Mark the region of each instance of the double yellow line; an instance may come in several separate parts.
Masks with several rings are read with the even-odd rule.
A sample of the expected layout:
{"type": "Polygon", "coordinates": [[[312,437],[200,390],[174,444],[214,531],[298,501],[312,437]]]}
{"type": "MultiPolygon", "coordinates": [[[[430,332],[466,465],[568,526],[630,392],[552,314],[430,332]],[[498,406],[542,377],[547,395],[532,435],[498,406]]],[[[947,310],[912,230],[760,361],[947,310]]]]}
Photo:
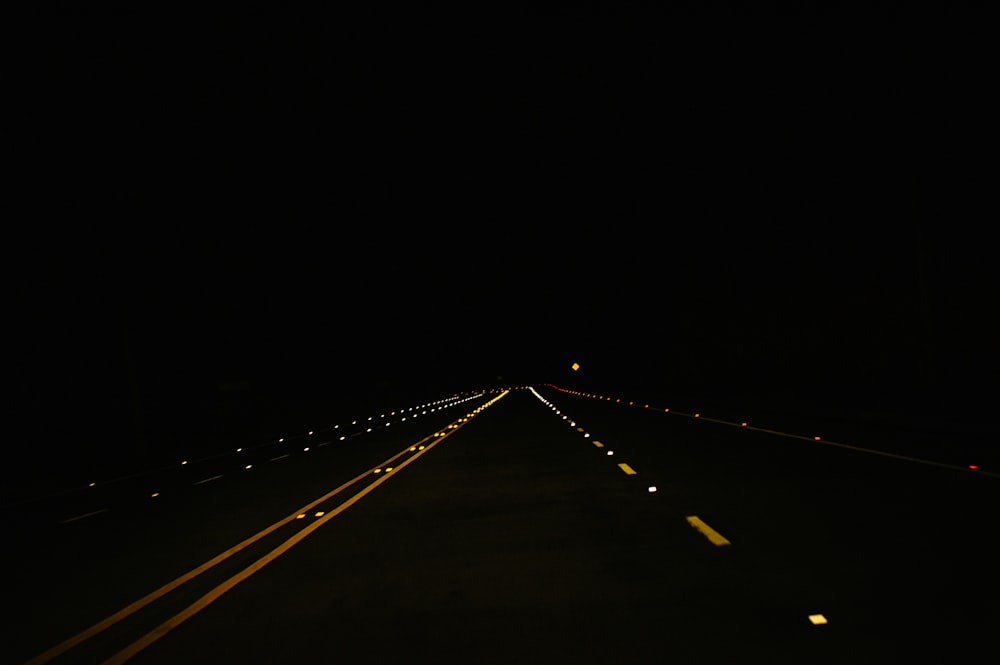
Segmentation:
{"type": "MultiPolygon", "coordinates": [[[[398,472],[469,422],[474,416],[506,395],[505,391],[468,414],[406,448],[378,465],[371,468],[187,573],[177,578],[83,631],[27,661],[24,665],[41,665],[62,654],[114,625],[282,527],[296,520],[303,514],[371,475],[379,473],[405,454],[414,453],[392,470],[398,472]]],[[[225,593],[289,550],[323,525],[347,509],[391,477],[393,473],[382,475],[335,508],[297,532],[281,544],[238,573],[217,586],[190,605],[105,661],[102,665],[115,665],[125,662],[212,603],[225,593]]]]}

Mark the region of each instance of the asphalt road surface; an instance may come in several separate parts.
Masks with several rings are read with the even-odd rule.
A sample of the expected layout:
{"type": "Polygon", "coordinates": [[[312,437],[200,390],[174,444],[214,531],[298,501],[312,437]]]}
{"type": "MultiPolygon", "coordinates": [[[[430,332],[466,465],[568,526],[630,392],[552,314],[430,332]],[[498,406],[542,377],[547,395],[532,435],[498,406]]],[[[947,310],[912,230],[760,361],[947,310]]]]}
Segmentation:
{"type": "Polygon", "coordinates": [[[810,663],[970,662],[995,649],[1000,550],[994,535],[1000,480],[993,472],[882,455],[774,432],[544,387],[522,387],[463,396],[387,414],[359,414],[359,421],[247,450],[236,451],[6,507],[4,663],[329,663],[336,662],[539,663],[543,662],[810,663]]]}

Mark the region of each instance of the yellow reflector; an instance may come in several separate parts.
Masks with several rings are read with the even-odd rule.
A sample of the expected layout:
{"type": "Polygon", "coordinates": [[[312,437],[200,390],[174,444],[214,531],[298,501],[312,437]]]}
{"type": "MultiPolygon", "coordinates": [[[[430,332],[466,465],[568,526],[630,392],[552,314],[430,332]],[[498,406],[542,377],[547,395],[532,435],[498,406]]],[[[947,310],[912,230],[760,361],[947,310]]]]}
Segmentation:
{"type": "Polygon", "coordinates": [[[374,471],[376,474],[381,472],[381,468],[376,468],[374,471]]]}
{"type": "Polygon", "coordinates": [[[817,625],[827,624],[828,622],[824,615],[820,614],[816,614],[814,615],[809,615],[809,619],[812,624],[817,625]]]}
{"type": "Polygon", "coordinates": [[[325,514],[323,511],[319,511],[315,513],[315,517],[320,517],[324,515],[325,514]]]}
{"type": "Polygon", "coordinates": [[[303,513],[296,516],[296,519],[302,519],[306,517],[307,516],[303,513]]]}
{"type": "Polygon", "coordinates": [[[159,496],[159,493],[157,492],[155,492],[151,494],[151,498],[159,496]]]}
{"type": "Polygon", "coordinates": [[[571,367],[574,371],[577,371],[580,367],[580,365],[578,363],[574,362],[571,367]]]}
{"type": "Polygon", "coordinates": [[[392,471],[393,469],[393,467],[387,467],[385,470],[387,473],[392,471]]]}

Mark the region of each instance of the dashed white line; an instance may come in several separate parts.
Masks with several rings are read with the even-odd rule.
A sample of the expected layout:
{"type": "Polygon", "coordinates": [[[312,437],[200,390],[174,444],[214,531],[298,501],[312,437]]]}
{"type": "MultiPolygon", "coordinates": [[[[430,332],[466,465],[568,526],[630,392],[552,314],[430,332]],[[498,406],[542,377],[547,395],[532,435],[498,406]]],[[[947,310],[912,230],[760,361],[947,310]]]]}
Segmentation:
{"type": "Polygon", "coordinates": [[[221,474],[215,476],[198,481],[194,483],[194,485],[198,485],[206,483],[223,477],[223,475],[221,474]]]}
{"type": "Polygon", "coordinates": [[[62,524],[66,524],[83,519],[106,512],[109,510],[107,508],[94,511],[67,519],[60,522],[62,524]]]}

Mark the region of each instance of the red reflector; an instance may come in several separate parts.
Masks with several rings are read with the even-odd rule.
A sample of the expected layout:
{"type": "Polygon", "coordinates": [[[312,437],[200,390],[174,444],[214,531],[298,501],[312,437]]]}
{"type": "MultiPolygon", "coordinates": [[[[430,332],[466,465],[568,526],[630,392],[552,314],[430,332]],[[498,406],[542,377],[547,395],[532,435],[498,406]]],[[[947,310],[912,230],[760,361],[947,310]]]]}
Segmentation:
{"type": "Polygon", "coordinates": [[[977,465],[969,465],[968,469],[969,468],[975,470],[979,468],[977,465]]]}

